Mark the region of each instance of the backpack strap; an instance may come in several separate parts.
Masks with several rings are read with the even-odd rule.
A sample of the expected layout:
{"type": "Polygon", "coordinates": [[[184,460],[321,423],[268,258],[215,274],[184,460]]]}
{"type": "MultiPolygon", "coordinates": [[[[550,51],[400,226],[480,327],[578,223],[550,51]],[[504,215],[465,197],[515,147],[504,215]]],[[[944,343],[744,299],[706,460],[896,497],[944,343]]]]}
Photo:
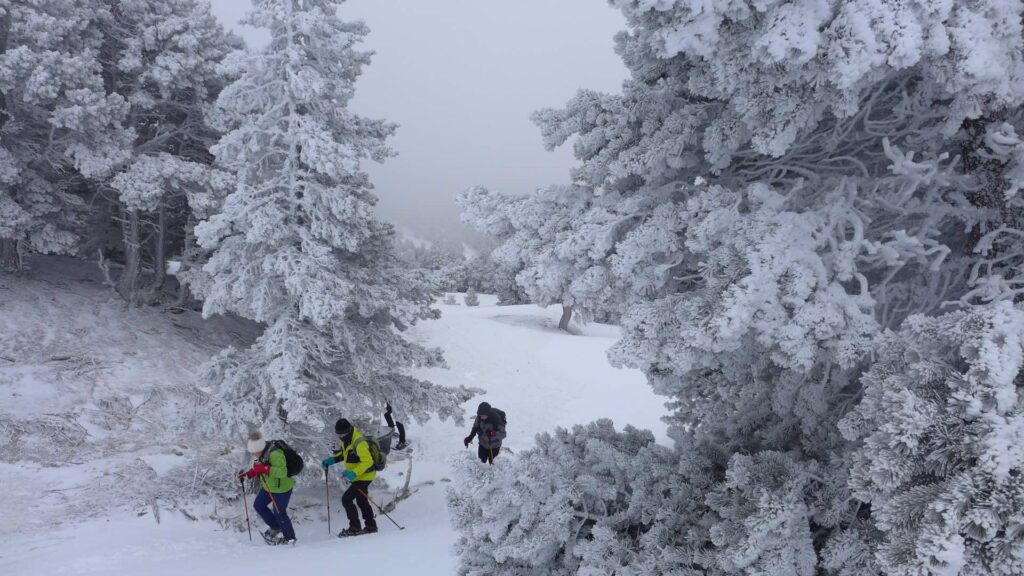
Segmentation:
{"type": "Polygon", "coordinates": [[[268,441],[265,447],[258,460],[262,463],[266,464],[269,460],[269,456],[276,448],[277,440],[272,440],[268,441]]]}

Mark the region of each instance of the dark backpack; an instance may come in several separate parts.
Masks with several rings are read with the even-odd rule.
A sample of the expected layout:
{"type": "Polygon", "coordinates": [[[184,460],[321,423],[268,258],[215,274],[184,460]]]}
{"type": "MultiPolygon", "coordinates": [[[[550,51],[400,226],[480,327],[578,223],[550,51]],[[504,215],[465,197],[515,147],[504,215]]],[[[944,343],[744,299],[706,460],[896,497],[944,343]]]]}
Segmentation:
{"type": "Polygon", "coordinates": [[[386,455],[390,448],[390,437],[386,443],[387,449],[382,449],[381,441],[377,437],[370,435],[365,435],[352,446],[354,451],[361,440],[366,442],[373,460],[373,470],[378,471],[383,471],[386,466],[386,455]]]}
{"type": "Polygon", "coordinates": [[[502,426],[507,425],[507,420],[505,412],[502,410],[492,407],[492,413],[498,417],[502,426]]]}
{"type": "Polygon", "coordinates": [[[304,462],[299,454],[283,440],[274,440],[269,443],[265,453],[267,459],[269,460],[270,453],[279,449],[283,451],[286,460],[287,474],[290,477],[298,475],[303,470],[304,462]]]}

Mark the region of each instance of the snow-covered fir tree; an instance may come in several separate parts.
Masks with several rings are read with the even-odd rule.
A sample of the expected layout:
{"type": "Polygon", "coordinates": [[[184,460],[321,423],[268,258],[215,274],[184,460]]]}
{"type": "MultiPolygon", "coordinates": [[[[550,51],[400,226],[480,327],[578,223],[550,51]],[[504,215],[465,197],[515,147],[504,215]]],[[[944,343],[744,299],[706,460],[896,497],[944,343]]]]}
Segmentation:
{"type": "Polygon", "coordinates": [[[1024,481],[1020,472],[1024,457],[1024,404],[1020,397],[1024,359],[1024,312],[1007,302],[931,317],[915,316],[908,319],[899,333],[886,333],[879,342],[879,359],[864,376],[864,399],[840,424],[846,437],[861,444],[855,452],[849,480],[856,497],[869,504],[877,528],[884,534],[877,556],[880,569],[889,574],[1018,574],[1024,567],[1020,533],[1024,530],[1024,481]]]}
{"type": "Polygon", "coordinates": [[[0,2],[0,267],[22,269],[26,253],[76,253],[88,211],[86,199],[90,179],[107,177],[126,159],[132,132],[123,125],[130,104],[123,97],[106,90],[101,61],[106,39],[100,22],[111,14],[104,2],[85,0],[41,0],[30,2],[7,0],[0,2]]]}
{"type": "MultiPolygon", "coordinates": [[[[1020,203],[1024,86],[1023,3],[1005,0],[923,7],[888,1],[777,2],[754,6],[681,0],[613,0],[630,25],[615,41],[631,76],[618,96],[583,91],[564,108],[535,115],[550,148],[575,138],[574,186],[589,190],[588,207],[573,220],[609,222],[589,240],[608,249],[593,256],[620,301],[624,337],[610,353],[613,363],[642,369],[655,390],[668,398],[677,477],[673,489],[688,496],[660,509],[665,515],[638,530],[630,551],[642,559],[626,567],[613,557],[589,574],[662,574],[1013,574],[1019,571],[1024,538],[1020,525],[1020,313],[1016,307],[1024,250],[1020,203]],[[676,528],[653,546],[643,544],[644,533],[668,521],[676,528]]],[[[587,541],[556,513],[538,521],[558,550],[545,552],[554,558],[587,541]]],[[[497,550],[515,549],[518,536],[504,517],[490,516],[485,528],[497,550]]],[[[494,486],[493,472],[465,469],[459,479],[484,493],[494,486]]],[[[492,574],[526,574],[521,565],[496,560],[492,574]]],[[[465,572],[485,562],[462,547],[465,572]]],[[[628,524],[610,526],[613,540],[626,541],[628,524]]],[[[511,234],[496,215],[494,235],[511,234]]],[[[629,489],[609,483],[607,489],[626,496],[629,489]]],[[[530,251],[553,250],[550,238],[530,251]]],[[[530,469],[557,466],[553,458],[530,469]]],[[[546,491],[533,499],[548,505],[546,491]]]]}
{"type": "Polygon", "coordinates": [[[2,105],[2,170],[0,249],[5,268],[20,268],[27,253],[66,253],[94,259],[97,255],[109,281],[131,302],[152,300],[165,281],[166,262],[184,251],[187,236],[196,218],[189,198],[216,194],[217,174],[208,168],[212,158],[208,149],[217,135],[205,122],[205,112],[226,80],[217,65],[241,41],[225,33],[206,4],[195,0],[119,0],[110,2],[43,0],[5,3],[0,28],[0,101],[2,105]]]}
{"type": "Polygon", "coordinates": [[[505,196],[480,187],[471,188],[458,195],[457,200],[461,207],[463,220],[497,239],[500,243],[491,256],[503,270],[516,270],[515,280],[531,301],[542,306],[558,304],[564,309],[558,327],[566,331],[574,312],[587,319],[609,304],[611,297],[608,269],[595,261],[604,258],[611,246],[602,244],[602,229],[613,224],[606,221],[602,222],[598,210],[592,210],[593,193],[579,187],[555,186],[541,189],[529,196],[505,196]]]}
{"type": "Polygon", "coordinates": [[[672,450],[655,444],[652,433],[628,428],[622,432],[616,432],[609,419],[537,436],[537,446],[495,466],[481,467],[478,460],[467,455],[454,461],[457,481],[446,491],[453,524],[462,530],[455,548],[462,561],[459,574],[528,574],[535,575],[672,574],[675,567],[671,557],[656,559],[648,553],[679,537],[674,532],[680,526],[670,511],[694,493],[681,491],[672,450]]]}
{"type": "Polygon", "coordinates": [[[192,275],[192,285],[204,301],[204,314],[234,313],[266,325],[263,333],[249,349],[225,351],[209,365],[205,375],[214,387],[199,420],[220,432],[244,430],[247,426],[262,425],[265,435],[286,434],[304,447],[320,441],[338,415],[378,415],[387,399],[401,399],[405,414],[421,420],[431,413],[460,418],[459,405],[471,396],[470,390],[438,387],[408,375],[410,367],[442,365],[441,353],[406,341],[401,332],[418,320],[435,316],[429,286],[405,270],[395,257],[393,228],[373,218],[374,197],[360,161],[384,159],[392,153],[384,142],[395,126],[355,115],[347,109],[357,78],[370,55],[355,48],[368,32],[364,24],[341,21],[336,13],[340,2],[332,0],[258,0],[244,23],[270,31],[270,43],[263,49],[229,58],[227,71],[238,79],[222,91],[213,112],[214,125],[226,133],[213,149],[219,167],[235,175],[234,188],[220,210],[196,227],[197,242],[210,253],[206,263],[192,275]]]}
{"type": "Polygon", "coordinates": [[[101,190],[110,188],[116,198],[99,216],[120,224],[121,240],[113,249],[122,254],[123,266],[117,281],[118,292],[131,303],[154,300],[163,286],[168,258],[186,248],[176,238],[196,224],[189,195],[208,194],[217,186],[218,175],[209,168],[213,160],[208,148],[216,141],[217,133],[208,126],[204,115],[227,80],[218,67],[228,53],[241,47],[239,40],[226,34],[206,4],[195,0],[120,0],[109,3],[109,19],[102,22],[105,32],[104,74],[109,91],[122,95],[130,105],[125,122],[133,133],[133,143],[128,149],[129,157],[112,180],[99,183],[101,190]]]}

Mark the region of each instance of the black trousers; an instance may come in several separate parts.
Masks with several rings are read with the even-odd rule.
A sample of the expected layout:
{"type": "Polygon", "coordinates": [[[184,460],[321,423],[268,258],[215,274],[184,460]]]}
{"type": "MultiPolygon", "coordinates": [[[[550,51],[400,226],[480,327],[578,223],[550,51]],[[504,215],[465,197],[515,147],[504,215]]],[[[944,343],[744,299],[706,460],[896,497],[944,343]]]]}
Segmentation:
{"type": "Polygon", "coordinates": [[[400,421],[396,423],[393,419],[390,412],[386,412],[385,417],[388,427],[393,428],[397,428],[399,436],[399,443],[404,443],[406,439],[405,430],[404,424],[400,421]]]}
{"type": "Polygon", "coordinates": [[[494,458],[498,456],[501,448],[500,447],[494,448],[487,448],[480,445],[478,447],[478,456],[483,463],[493,463],[494,458]]]}
{"type": "Polygon", "coordinates": [[[376,528],[373,510],[366,495],[371,481],[356,481],[351,483],[342,496],[342,503],[349,521],[349,528],[356,530],[361,529],[357,507],[362,513],[363,519],[367,528],[376,528]]]}

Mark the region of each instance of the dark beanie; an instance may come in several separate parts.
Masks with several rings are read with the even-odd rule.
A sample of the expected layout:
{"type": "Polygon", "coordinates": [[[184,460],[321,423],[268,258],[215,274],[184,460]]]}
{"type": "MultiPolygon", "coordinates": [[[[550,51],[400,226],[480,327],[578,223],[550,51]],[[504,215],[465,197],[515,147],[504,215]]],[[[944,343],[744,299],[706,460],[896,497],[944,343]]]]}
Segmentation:
{"type": "Polygon", "coordinates": [[[341,418],[336,421],[335,426],[335,432],[338,434],[346,434],[352,431],[352,425],[346,418],[341,418]]]}
{"type": "Polygon", "coordinates": [[[478,407],[477,411],[477,415],[485,415],[485,414],[489,416],[491,412],[491,407],[489,403],[485,402],[481,402],[478,407]]]}

